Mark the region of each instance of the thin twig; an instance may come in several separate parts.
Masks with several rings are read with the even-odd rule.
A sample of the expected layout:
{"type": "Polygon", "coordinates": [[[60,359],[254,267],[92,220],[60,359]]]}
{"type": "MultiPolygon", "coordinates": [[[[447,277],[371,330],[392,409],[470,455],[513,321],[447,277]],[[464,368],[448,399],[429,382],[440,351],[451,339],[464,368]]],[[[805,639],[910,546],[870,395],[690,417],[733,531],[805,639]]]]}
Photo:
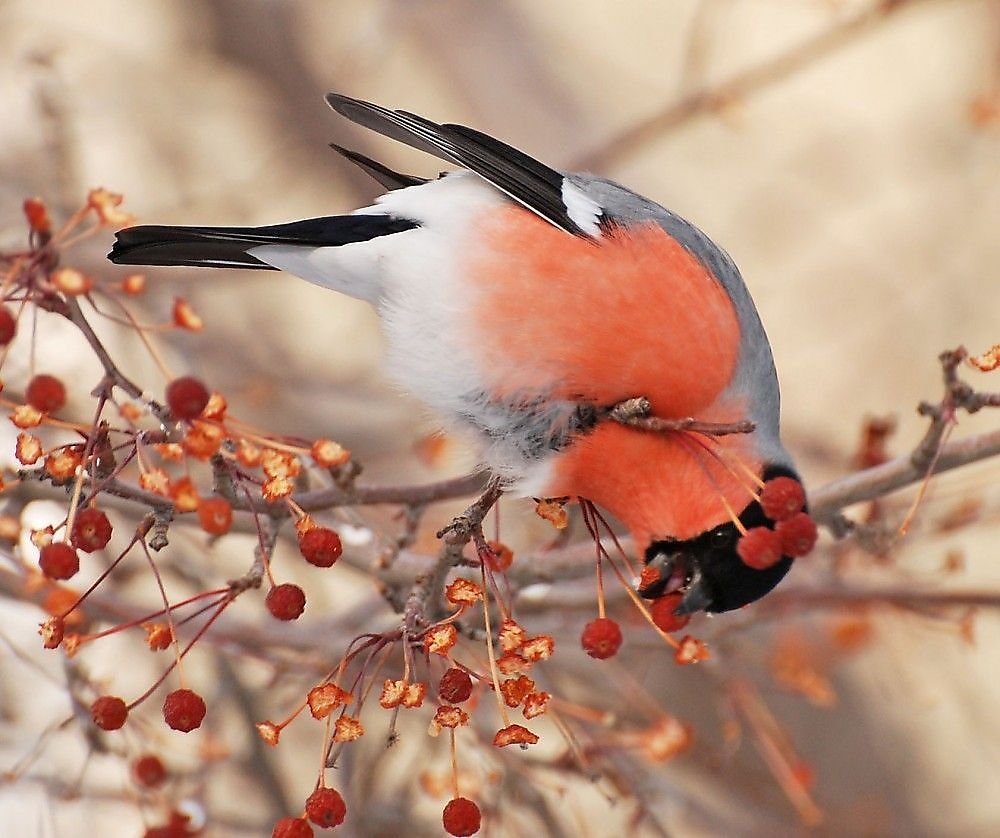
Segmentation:
{"type": "Polygon", "coordinates": [[[843,47],[854,44],[858,35],[887,21],[898,12],[922,0],[878,0],[863,11],[798,44],[780,55],[734,75],[718,85],[697,90],[602,142],[600,146],[584,154],[568,167],[577,170],[606,170],[635,153],[645,145],[680,127],[698,114],[717,111],[726,104],[744,99],[750,95],[791,76],[813,63],[843,47]]]}

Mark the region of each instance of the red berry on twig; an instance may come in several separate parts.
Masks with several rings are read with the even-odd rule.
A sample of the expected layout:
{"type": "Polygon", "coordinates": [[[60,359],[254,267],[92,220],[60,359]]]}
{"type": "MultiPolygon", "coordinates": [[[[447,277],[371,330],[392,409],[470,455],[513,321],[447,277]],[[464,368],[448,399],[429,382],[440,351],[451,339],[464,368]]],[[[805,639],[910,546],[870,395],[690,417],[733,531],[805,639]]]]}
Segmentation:
{"type": "Polygon", "coordinates": [[[66,401],[66,392],[65,387],[59,379],[51,375],[45,374],[38,374],[31,379],[26,390],[26,400],[28,404],[43,413],[51,413],[56,412],[64,406],[66,401]]]}
{"type": "Polygon", "coordinates": [[[310,821],[323,828],[335,827],[342,823],[346,816],[346,805],[341,795],[335,789],[324,787],[319,787],[308,798],[305,805],[305,812],[310,821]]]}
{"type": "Polygon", "coordinates": [[[737,544],[737,554],[748,567],[759,570],[767,569],[782,559],[781,540],[775,531],[765,527],[754,527],[746,532],[739,540],[737,544]]]}
{"type": "Polygon", "coordinates": [[[818,537],[817,525],[807,513],[801,512],[785,520],[780,521],[776,526],[775,530],[780,540],[783,554],[794,557],[801,557],[807,555],[813,548],[818,537]]]}
{"type": "Polygon", "coordinates": [[[340,537],[334,530],[324,527],[314,527],[302,533],[299,539],[299,548],[301,553],[308,562],[318,567],[330,567],[337,561],[342,554],[343,550],[340,537]]]}
{"type": "Polygon", "coordinates": [[[285,583],[274,586],[267,595],[265,601],[265,605],[273,616],[280,620],[288,621],[297,619],[303,613],[306,602],[305,592],[298,586],[290,583],[285,583]]]}
{"type": "Polygon", "coordinates": [[[466,838],[475,834],[479,831],[481,823],[481,814],[479,808],[475,802],[467,798],[457,797],[448,802],[443,811],[443,824],[446,831],[457,838],[466,838]]]}
{"type": "Polygon", "coordinates": [[[209,392],[201,381],[193,377],[187,376],[172,380],[166,390],[166,401],[171,411],[177,419],[196,419],[208,404],[210,396],[209,392]]]}
{"type": "Polygon", "coordinates": [[[98,727],[108,731],[120,729],[125,723],[128,713],[128,707],[120,697],[107,695],[98,698],[91,704],[91,715],[94,722],[98,727]]]}
{"type": "Polygon", "coordinates": [[[312,828],[304,818],[292,817],[284,817],[277,822],[272,832],[272,838],[311,838],[314,834],[312,828]]]}
{"type": "Polygon", "coordinates": [[[200,695],[189,689],[182,688],[169,693],[165,699],[163,707],[163,716],[168,726],[175,730],[186,733],[199,727],[205,717],[207,708],[205,702],[200,695]]]}
{"type": "Polygon", "coordinates": [[[68,544],[61,542],[53,542],[41,548],[39,558],[39,565],[43,574],[50,579],[61,580],[69,579],[79,571],[79,558],[75,550],[68,544]]]}
{"type": "Polygon", "coordinates": [[[439,683],[438,693],[441,699],[453,704],[457,704],[465,701],[471,696],[473,685],[470,675],[463,669],[454,667],[446,670],[439,683]]]}
{"type": "Polygon", "coordinates": [[[588,655],[597,659],[605,659],[613,656],[618,652],[623,640],[622,633],[618,625],[614,620],[607,618],[598,618],[588,623],[584,628],[581,638],[581,645],[588,655]]]}
{"type": "Polygon", "coordinates": [[[766,481],[760,495],[759,502],[765,515],[773,521],[782,521],[802,511],[806,500],[804,490],[799,481],[787,476],[780,476],[766,481]]]}
{"type": "Polygon", "coordinates": [[[665,632],[673,632],[685,627],[690,620],[690,615],[678,615],[674,613],[684,599],[681,593],[670,593],[653,600],[650,609],[650,615],[655,625],[665,632]]]}
{"type": "Polygon", "coordinates": [[[71,541],[76,548],[88,553],[104,548],[110,540],[112,533],[112,526],[104,512],[91,506],[79,511],[74,521],[71,537],[71,541]]]}

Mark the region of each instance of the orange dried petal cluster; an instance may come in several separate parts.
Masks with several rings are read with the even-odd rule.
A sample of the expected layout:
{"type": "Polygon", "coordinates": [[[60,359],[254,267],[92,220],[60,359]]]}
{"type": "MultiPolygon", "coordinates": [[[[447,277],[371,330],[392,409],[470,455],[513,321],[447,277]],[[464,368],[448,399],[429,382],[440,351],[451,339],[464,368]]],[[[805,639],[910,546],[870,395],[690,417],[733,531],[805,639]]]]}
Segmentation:
{"type": "Polygon", "coordinates": [[[482,599],[483,595],[482,588],[476,583],[466,579],[457,578],[445,588],[445,594],[446,598],[451,604],[459,606],[470,606],[482,599]]]}
{"type": "Polygon", "coordinates": [[[317,719],[325,718],[335,709],[352,701],[353,697],[352,693],[346,691],[334,683],[325,683],[311,689],[308,694],[307,699],[311,714],[317,719]]]}
{"type": "Polygon", "coordinates": [[[52,284],[58,291],[68,296],[74,296],[86,294],[94,287],[94,280],[77,269],[65,266],[54,271],[48,276],[52,284]]]}
{"type": "Polygon", "coordinates": [[[523,726],[516,724],[512,724],[499,730],[496,734],[493,743],[497,747],[505,747],[512,744],[525,745],[531,745],[535,744],[539,741],[539,737],[523,726]]]}
{"type": "Polygon", "coordinates": [[[66,481],[73,477],[83,461],[83,449],[78,446],[67,446],[50,452],[46,458],[44,466],[45,470],[55,481],[60,482],[66,481]]]}
{"type": "Polygon", "coordinates": [[[466,725],[469,720],[469,715],[465,711],[458,707],[450,705],[443,705],[438,707],[432,720],[429,727],[429,733],[433,736],[438,735],[442,729],[447,728],[453,729],[457,727],[466,725]]]}
{"type": "Polygon", "coordinates": [[[417,708],[422,705],[426,692],[426,683],[410,683],[404,680],[398,680],[386,679],[383,686],[379,702],[384,709],[391,709],[398,706],[409,708],[417,708]]]}
{"type": "Polygon", "coordinates": [[[502,622],[499,631],[499,639],[502,649],[506,651],[512,651],[518,649],[524,641],[526,637],[526,631],[521,625],[511,618],[505,618],[502,622]]]}
{"type": "Polygon", "coordinates": [[[531,719],[543,714],[547,711],[548,704],[552,698],[551,694],[545,691],[533,691],[524,697],[523,702],[522,713],[526,719],[531,719]]]}
{"type": "Polygon", "coordinates": [[[689,635],[685,635],[681,640],[678,648],[675,653],[675,662],[679,664],[691,664],[701,662],[710,658],[710,653],[707,644],[700,640],[689,635]]]}
{"type": "Polygon", "coordinates": [[[38,437],[22,431],[16,438],[15,455],[18,461],[23,465],[33,465],[40,459],[43,453],[43,449],[41,441],[38,437]]]}
{"type": "Polygon", "coordinates": [[[500,683],[500,691],[505,703],[509,707],[514,708],[519,706],[528,694],[534,691],[535,687],[535,681],[522,674],[515,678],[510,678],[505,680],[500,683]]]}
{"type": "Polygon", "coordinates": [[[139,479],[140,487],[146,491],[166,497],[169,493],[170,483],[169,476],[165,470],[161,468],[154,468],[141,472],[139,479]]]}
{"type": "Polygon", "coordinates": [[[332,739],[337,742],[348,742],[357,740],[364,735],[364,728],[361,722],[358,718],[347,715],[342,715],[335,720],[334,725],[335,731],[332,739]]]}
{"type": "Polygon", "coordinates": [[[18,428],[25,429],[36,427],[41,424],[44,416],[41,411],[29,404],[25,404],[15,407],[13,412],[9,416],[12,423],[18,428]]]}
{"type": "Polygon", "coordinates": [[[244,466],[248,468],[254,468],[260,465],[262,458],[262,450],[252,442],[244,438],[242,438],[237,441],[236,454],[237,460],[244,466]]]}
{"type": "Polygon", "coordinates": [[[43,647],[47,649],[53,649],[58,647],[62,643],[65,630],[65,621],[62,617],[56,616],[51,618],[40,624],[39,633],[43,640],[43,647]]]}
{"type": "Polygon", "coordinates": [[[424,636],[424,648],[426,652],[443,656],[447,656],[455,645],[457,641],[458,633],[456,628],[451,622],[431,628],[424,636]]]}
{"type": "Polygon", "coordinates": [[[553,637],[549,635],[540,635],[527,638],[520,644],[519,652],[522,658],[530,663],[535,663],[550,658],[554,651],[555,642],[553,637]]]}
{"type": "Polygon", "coordinates": [[[334,441],[329,439],[322,438],[316,440],[311,447],[310,452],[312,458],[317,465],[324,468],[334,468],[344,464],[350,459],[351,455],[350,451],[334,441]]]}
{"type": "Polygon", "coordinates": [[[275,746],[279,743],[281,727],[269,721],[258,723],[255,726],[259,735],[268,745],[275,746]]]}
{"type": "Polygon", "coordinates": [[[190,304],[184,299],[179,297],[174,300],[172,316],[174,324],[180,328],[195,332],[203,330],[204,326],[204,321],[194,310],[190,304]]]}
{"type": "Polygon", "coordinates": [[[164,622],[149,622],[141,624],[146,634],[146,643],[150,650],[155,651],[161,651],[167,649],[173,641],[173,633],[169,624],[164,622]]]}
{"type": "Polygon", "coordinates": [[[992,371],[1000,367],[1000,344],[996,344],[980,355],[976,356],[970,356],[967,361],[973,366],[984,372],[992,371]]]}
{"type": "Polygon", "coordinates": [[[693,742],[694,736],[691,726],[684,723],[672,716],[665,716],[655,723],[642,734],[641,739],[642,750],[647,758],[654,762],[664,762],[689,748],[693,742]]]}
{"type": "Polygon", "coordinates": [[[262,496],[270,502],[285,498],[293,492],[295,487],[294,480],[301,472],[301,463],[298,458],[291,454],[271,449],[265,449],[262,453],[260,466],[267,477],[262,487],[262,496]]]}
{"type": "Polygon", "coordinates": [[[194,418],[186,431],[182,444],[186,454],[203,461],[207,461],[218,451],[224,436],[224,431],[222,427],[214,423],[194,418]]]}
{"type": "Polygon", "coordinates": [[[568,515],[565,506],[568,501],[566,498],[547,499],[537,499],[535,511],[537,515],[548,522],[556,529],[565,529],[568,525],[568,515]]]}
{"type": "Polygon", "coordinates": [[[144,291],[146,283],[146,277],[142,274],[130,274],[123,279],[121,283],[121,290],[126,294],[134,296],[140,294],[144,291]]]}
{"type": "Polygon", "coordinates": [[[93,189],[88,193],[87,202],[88,207],[96,212],[102,224],[119,227],[131,225],[135,221],[132,216],[118,209],[124,199],[122,195],[108,190],[102,187],[93,189]]]}

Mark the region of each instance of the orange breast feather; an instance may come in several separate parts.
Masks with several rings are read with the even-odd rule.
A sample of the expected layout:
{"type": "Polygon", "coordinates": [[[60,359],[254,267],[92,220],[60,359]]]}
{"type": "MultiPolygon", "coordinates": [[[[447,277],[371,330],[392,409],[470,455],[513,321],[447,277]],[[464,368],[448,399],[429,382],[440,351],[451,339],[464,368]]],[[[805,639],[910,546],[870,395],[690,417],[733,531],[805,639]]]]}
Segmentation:
{"type": "Polygon", "coordinates": [[[612,233],[596,244],[557,229],[519,207],[509,207],[481,220],[478,236],[470,244],[463,273],[475,298],[474,341],[484,376],[498,395],[548,392],[555,397],[584,398],[605,405],[642,394],[650,399],[657,415],[673,418],[700,414],[728,384],[736,362],[740,336],[737,318],[727,294],[705,268],[655,223],[612,233]]]}
{"type": "MultiPolygon", "coordinates": [[[[663,417],[695,417],[704,421],[732,421],[744,418],[740,400],[719,398],[729,382],[737,360],[740,336],[738,320],[726,292],[705,268],[656,224],[614,232],[595,244],[563,232],[513,206],[483,219],[462,268],[476,302],[471,337],[484,379],[497,396],[541,394],[608,405],[640,394],[651,399],[654,414],[663,417]]],[[[746,479],[733,464],[734,458],[756,468],[748,437],[695,438],[685,434],[654,434],[607,423],[577,441],[556,458],[547,494],[588,497],[626,523],[642,548],[652,537],[689,537],[727,520],[726,504],[739,512],[751,498],[746,479]]]]}

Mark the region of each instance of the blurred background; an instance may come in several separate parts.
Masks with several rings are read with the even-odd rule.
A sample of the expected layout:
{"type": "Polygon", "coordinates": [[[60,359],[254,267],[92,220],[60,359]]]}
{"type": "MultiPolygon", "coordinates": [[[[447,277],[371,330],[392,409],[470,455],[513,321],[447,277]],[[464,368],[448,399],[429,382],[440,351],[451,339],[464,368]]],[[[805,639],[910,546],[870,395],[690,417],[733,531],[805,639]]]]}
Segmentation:
{"type": "MultiPolygon", "coordinates": [[[[964,343],[975,354],[1000,341],[1000,2],[990,0],[651,0],[476,3],[403,0],[205,0],[199,3],[45,0],[0,2],[0,247],[23,246],[22,199],[42,195],[56,218],[70,215],[95,185],[125,194],[125,208],[144,223],[262,224],[351,210],[377,195],[376,185],[326,147],[332,140],[408,172],[433,177],[443,164],[348,124],[323,105],[331,89],[492,133],[560,169],[587,169],[620,181],[692,220],[730,252],[745,276],[770,336],[782,385],[784,434],[811,487],[851,472],[866,418],[891,417],[897,424],[889,449],[903,455],[921,438],[917,402],[940,397],[938,352],[964,343]]],[[[718,619],[698,631],[730,652],[702,669],[673,667],[660,644],[637,640],[633,665],[605,685],[593,661],[565,662],[564,690],[625,715],[633,681],[694,727],[698,743],[690,754],[622,774],[657,816],[633,825],[614,782],[562,779],[543,790],[593,815],[564,834],[786,835],[1000,835],[1000,660],[996,611],[920,607],[921,590],[999,591],[997,466],[987,462],[934,482],[911,535],[879,558],[842,544],[791,577],[802,589],[843,584],[855,594],[879,585],[915,592],[904,607],[858,596],[853,608],[799,608],[718,619]],[[745,688],[767,705],[815,779],[810,790],[821,824],[790,802],[748,731],[741,739],[726,722],[747,708],[745,688]],[[829,689],[810,689],[774,670],[775,653],[815,668],[829,689]],[[829,639],[859,624],[867,641],[849,655],[829,639]],[[960,527],[947,526],[958,507],[975,509],[960,527]]],[[[459,473],[472,462],[457,442],[425,456],[434,423],[381,376],[379,324],[367,307],[279,274],[154,270],[139,310],[146,321],[163,320],[175,295],[187,298],[208,324],[203,333],[162,339],[169,366],[208,379],[241,417],[280,433],[334,437],[355,452],[373,482],[406,482],[459,473]]],[[[0,600],[0,749],[5,769],[30,749],[39,731],[66,710],[59,666],[36,649],[37,608],[0,600]]],[[[48,753],[32,775],[0,789],[0,820],[18,835],[139,835],[142,819],[117,782],[72,800],[45,778],[48,753]]],[[[421,795],[398,776],[383,788],[354,785],[353,811],[370,810],[343,834],[436,834],[434,807],[400,802],[394,822],[388,789],[407,802],[421,795]]],[[[282,789],[293,803],[308,793],[313,752],[305,768],[283,753],[271,779],[275,793],[207,834],[268,834],[282,789]]],[[[38,345],[39,366],[96,384],[98,371],[79,342],[53,328],[38,345]]],[[[126,333],[101,331],[128,371],[155,390],[163,381],[126,333]]],[[[231,815],[254,789],[255,755],[224,776],[223,800],[203,803],[231,815]]],[[[103,262],[111,236],[88,243],[73,264],[104,276],[126,273],[103,262]]],[[[957,436],[997,427],[986,411],[961,421],[957,436]]],[[[575,631],[578,618],[539,610],[531,618],[575,631]]],[[[512,817],[486,834],[540,834],[512,817]]],[[[904,493],[883,513],[898,524],[914,497],[904,493]]],[[[968,373],[974,386],[1000,391],[997,379],[968,373]]],[[[14,354],[3,371],[13,381],[27,360],[14,354]]],[[[515,537],[539,538],[528,521],[515,537]]],[[[70,759],[67,789],[80,767],[70,759]]]]}

